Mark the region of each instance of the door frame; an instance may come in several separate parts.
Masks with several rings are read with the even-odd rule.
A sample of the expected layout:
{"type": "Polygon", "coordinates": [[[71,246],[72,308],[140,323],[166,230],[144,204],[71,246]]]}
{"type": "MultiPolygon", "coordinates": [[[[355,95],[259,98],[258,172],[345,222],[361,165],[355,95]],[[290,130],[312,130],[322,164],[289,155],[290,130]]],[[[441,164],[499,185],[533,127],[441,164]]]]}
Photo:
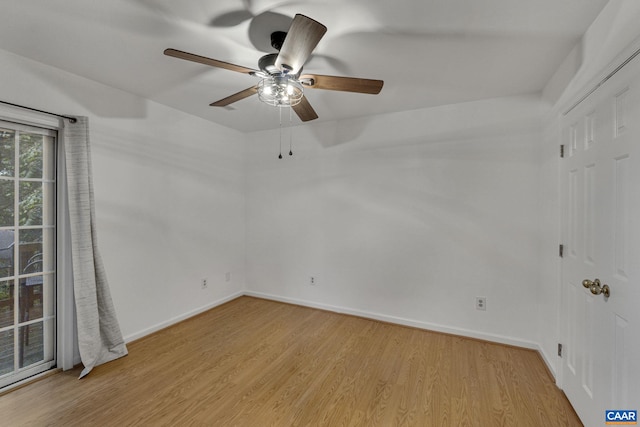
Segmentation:
{"type": "MultiPolygon", "coordinates": [[[[65,370],[71,369],[80,362],[75,321],[75,303],[73,297],[73,281],[71,259],[71,242],[69,230],[69,221],[67,205],[66,176],[66,170],[64,166],[64,127],[59,118],[45,114],[26,110],[5,104],[0,104],[0,119],[21,124],[49,129],[57,131],[56,174],[57,187],[56,198],[56,220],[56,287],[55,312],[56,318],[55,351],[56,367],[65,370]]],[[[6,386],[2,390],[3,392],[20,387],[22,383],[34,379],[31,377],[6,386]]],[[[47,375],[46,370],[45,372],[38,375],[47,375]]]]}

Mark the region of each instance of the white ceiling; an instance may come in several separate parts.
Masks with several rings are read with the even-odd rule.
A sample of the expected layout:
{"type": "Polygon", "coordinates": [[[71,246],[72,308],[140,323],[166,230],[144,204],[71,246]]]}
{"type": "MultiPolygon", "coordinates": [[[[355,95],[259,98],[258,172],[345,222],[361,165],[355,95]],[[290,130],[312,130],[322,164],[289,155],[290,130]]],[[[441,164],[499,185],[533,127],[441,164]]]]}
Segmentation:
{"type": "Polygon", "coordinates": [[[608,0],[319,0],[313,1],[235,0],[0,0],[0,48],[242,131],[252,131],[278,127],[278,109],[261,103],[255,95],[226,108],[210,107],[210,103],[253,85],[258,82],[254,77],[164,56],[163,50],[170,47],[256,69],[257,61],[269,47],[269,35],[272,30],[286,30],[291,18],[297,13],[305,14],[326,25],[328,30],[304,68],[307,72],[385,80],[385,85],[379,96],[307,89],[305,93],[322,121],[436,106],[487,98],[540,92],[608,0]]]}

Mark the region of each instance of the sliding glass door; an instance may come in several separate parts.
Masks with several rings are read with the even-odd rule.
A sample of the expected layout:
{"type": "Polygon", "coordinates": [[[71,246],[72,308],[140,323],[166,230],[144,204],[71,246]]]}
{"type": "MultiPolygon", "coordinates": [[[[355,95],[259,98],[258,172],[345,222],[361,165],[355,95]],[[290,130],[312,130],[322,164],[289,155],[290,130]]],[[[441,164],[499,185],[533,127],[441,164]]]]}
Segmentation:
{"type": "Polygon", "coordinates": [[[0,388],[55,366],[55,274],[56,174],[55,167],[56,135],[55,131],[0,121],[0,388]]]}

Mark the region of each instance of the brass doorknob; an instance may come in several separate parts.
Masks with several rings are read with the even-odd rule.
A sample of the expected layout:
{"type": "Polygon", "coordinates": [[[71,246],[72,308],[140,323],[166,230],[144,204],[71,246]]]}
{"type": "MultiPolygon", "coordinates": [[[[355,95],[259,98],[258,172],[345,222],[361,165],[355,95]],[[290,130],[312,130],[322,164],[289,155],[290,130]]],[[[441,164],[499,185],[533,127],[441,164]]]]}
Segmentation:
{"type": "Polygon", "coordinates": [[[584,279],[582,283],[585,288],[589,288],[592,294],[597,295],[603,294],[604,297],[607,298],[610,296],[610,288],[607,284],[601,285],[600,279],[596,279],[592,281],[588,279],[584,279]]]}
{"type": "Polygon", "coordinates": [[[600,282],[597,278],[593,281],[592,281],[588,279],[584,279],[582,282],[582,283],[585,288],[589,288],[595,284],[599,286],[600,286],[600,282]]]}

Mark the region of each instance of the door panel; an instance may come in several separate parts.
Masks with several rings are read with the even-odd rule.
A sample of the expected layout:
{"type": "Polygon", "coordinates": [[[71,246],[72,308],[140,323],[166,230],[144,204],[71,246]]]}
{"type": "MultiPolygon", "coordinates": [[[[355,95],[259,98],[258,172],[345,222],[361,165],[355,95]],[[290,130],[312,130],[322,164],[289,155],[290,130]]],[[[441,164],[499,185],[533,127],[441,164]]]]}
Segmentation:
{"type": "Polygon", "coordinates": [[[637,57],[563,118],[562,135],[569,156],[562,161],[563,238],[568,247],[562,263],[562,313],[563,339],[566,349],[561,372],[563,389],[585,425],[604,425],[605,409],[639,409],[640,403],[640,321],[637,307],[640,302],[640,227],[640,154],[640,61],[637,57]],[[607,298],[601,293],[597,295],[582,285],[584,279],[596,280],[611,287],[611,295],[607,298]]]}
{"type": "Polygon", "coordinates": [[[54,349],[56,320],[54,308],[55,294],[55,191],[56,187],[55,164],[55,131],[1,121],[0,126],[0,388],[12,384],[53,367],[55,363],[54,349]]]}

